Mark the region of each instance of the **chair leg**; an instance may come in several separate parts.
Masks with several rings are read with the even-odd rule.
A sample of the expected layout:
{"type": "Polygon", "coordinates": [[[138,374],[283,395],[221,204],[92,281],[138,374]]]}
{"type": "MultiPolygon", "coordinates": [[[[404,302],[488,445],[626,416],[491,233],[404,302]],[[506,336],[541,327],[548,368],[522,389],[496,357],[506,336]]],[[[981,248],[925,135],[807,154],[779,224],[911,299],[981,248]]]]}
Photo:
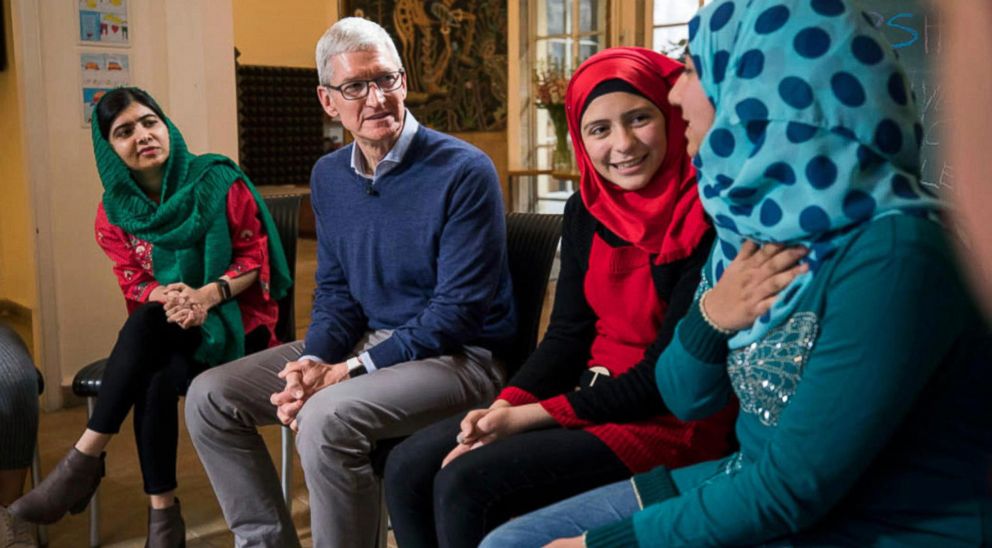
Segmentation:
{"type": "MultiPolygon", "coordinates": [[[[31,469],[32,488],[36,486],[41,482],[41,469],[40,454],[38,446],[36,445],[34,452],[31,469]]],[[[46,526],[39,524],[37,527],[37,537],[39,546],[47,546],[48,543],[47,530],[46,526]]]]}
{"type": "Polygon", "coordinates": [[[387,508],[385,499],[384,482],[380,480],[379,496],[380,510],[380,517],[378,529],[377,544],[378,548],[386,548],[388,544],[388,531],[391,527],[390,526],[387,508]]]}
{"type": "MultiPolygon", "coordinates": [[[[99,487],[93,495],[89,505],[90,509],[90,546],[93,548],[100,546],[99,515],[99,487]]],[[[93,412],[95,407],[95,397],[87,397],[87,419],[91,418],[93,412]]]]}
{"type": "Polygon", "coordinates": [[[282,489],[287,508],[290,514],[292,514],[293,454],[293,432],[288,426],[282,426],[281,447],[281,473],[282,489]]]}

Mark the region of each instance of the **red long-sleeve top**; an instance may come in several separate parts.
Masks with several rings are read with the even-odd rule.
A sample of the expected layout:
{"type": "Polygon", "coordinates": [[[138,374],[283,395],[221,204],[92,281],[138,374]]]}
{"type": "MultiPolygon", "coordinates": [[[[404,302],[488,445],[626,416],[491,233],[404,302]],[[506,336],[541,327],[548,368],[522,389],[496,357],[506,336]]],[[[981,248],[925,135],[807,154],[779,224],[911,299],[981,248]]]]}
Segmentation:
{"type": "MultiPolygon", "coordinates": [[[[260,327],[265,327],[270,335],[269,346],[277,344],[275,329],[278,318],[278,303],[271,298],[269,292],[270,272],[268,252],[268,237],[265,233],[259,215],[259,210],[252,194],[242,180],[237,180],[231,187],[227,196],[226,213],[230,230],[232,246],[232,261],[224,274],[233,279],[254,270],[258,270],[258,281],[236,297],[240,310],[245,333],[250,333],[260,327]]],[[[105,253],[114,263],[113,269],[123,293],[129,313],[148,300],[150,294],[159,284],[154,277],[152,259],[153,244],[127,233],[122,229],[110,223],[101,202],[98,207],[95,222],[96,240],[105,253]]]]}
{"type": "Polygon", "coordinates": [[[592,217],[575,194],[567,205],[562,239],[561,268],[551,323],[543,341],[498,397],[516,405],[539,403],[563,427],[584,429],[599,438],[634,474],[658,466],[679,467],[724,455],[732,449],[731,431],[736,412],[736,403],[706,420],[680,421],[668,411],[656,388],[654,373],[655,362],[672,337],[674,329],[692,301],[712,236],[707,236],[690,258],[663,265],[653,265],[649,254],[620,240],[592,217]],[[606,367],[612,376],[598,379],[593,387],[574,391],[582,371],[595,366],[606,367]]]}

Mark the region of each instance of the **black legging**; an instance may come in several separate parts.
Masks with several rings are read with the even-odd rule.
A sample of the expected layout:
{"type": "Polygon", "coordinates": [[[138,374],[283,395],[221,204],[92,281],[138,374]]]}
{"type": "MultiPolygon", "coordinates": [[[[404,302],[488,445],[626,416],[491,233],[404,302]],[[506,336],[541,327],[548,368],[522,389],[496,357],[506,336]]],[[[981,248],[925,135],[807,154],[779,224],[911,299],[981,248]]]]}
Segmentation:
{"type": "Polygon", "coordinates": [[[388,457],[385,472],[387,506],[398,545],[404,548],[439,546],[444,547],[476,547],[487,533],[510,519],[599,486],[629,478],[632,474],[602,441],[585,431],[556,428],[521,433],[464,454],[441,470],[442,459],[454,447],[462,414],[421,430],[395,448],[388,457]]]}
{"type": "MultiPolygon", "coordinates": [[[[146,494],[161,494],[177,488],[176,469],[178,434],[178,397],[185,394],[193,378],[206,367],[194,360],[193,355],[201,339],[200,328],[185,330],[167,321],[163,306],[159,303],[146,303],[132,312],[121,329],[114,347],[107,361],[98,398],[87,427],[99,433],[117,434],[129,411],[134,408],[134,431],[146,494]]],[[[267,331],[261,328],[246,338],[246,349],[259,350],[267,346],[267,331]]]]}

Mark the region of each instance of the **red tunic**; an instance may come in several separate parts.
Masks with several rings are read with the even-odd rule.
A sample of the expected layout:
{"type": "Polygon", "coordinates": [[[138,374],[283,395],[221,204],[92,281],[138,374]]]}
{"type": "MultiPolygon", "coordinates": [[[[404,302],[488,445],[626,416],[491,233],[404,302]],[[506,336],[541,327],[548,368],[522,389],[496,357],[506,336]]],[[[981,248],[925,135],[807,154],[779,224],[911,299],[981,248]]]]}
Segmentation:
{"type": "MultiPolygon", "coordinates": [[[[258,208],[253,196],[245,184],[239,179],[231,187],[228,193],[226,210],[232,244],[232,261],[224,274],[233,279],[252,270],[258,270],[258,281],[236,297],[240,310],[245,333],[249,333],[263,325],[270,333],[270,347],[278,343],[274,332],[278,318],[278,303],[270,298],[269,290],[270,276],[270,264],[268,254],[268,238],[263,230],[258,208]]],[[[150,293],[160,285],[154,278],[152,260],[152,244],[127,233],[109,222],[101,202],[98,207],[95,222],[96,241],[114,264],[113,270],[121,287],[129,313],[148,300],[150,293]]]]}
{"type": "MultiPolygon", "coordinates": [[[[603,366],[615,377],[633,367],[643,359],[645,351],[654,341],[668,305],[659,299],[652,278],[650,254],[634,246],[611,247],[596,234],[593,238],[588,269],[584,282],[584,291],[587,301],[597,316],[596,335],[591,347],[588,367],[603,366]]],[[[660,464],[675,468],[721,456],[727,452],[726,426],[733,418],[734,409],[727,408],[716,416],[700,421],[682,421],[669,414],[637,422],[596,424],[578,417],[565,396],[561,395],[541,401],[542,406],[562,427],[583,429],[600,438],[634,474],[648,470],[660,464]]],[[[508,387],[498,396],[516,405],[538,401],[530,393],[515,387],[508,387]]]]}

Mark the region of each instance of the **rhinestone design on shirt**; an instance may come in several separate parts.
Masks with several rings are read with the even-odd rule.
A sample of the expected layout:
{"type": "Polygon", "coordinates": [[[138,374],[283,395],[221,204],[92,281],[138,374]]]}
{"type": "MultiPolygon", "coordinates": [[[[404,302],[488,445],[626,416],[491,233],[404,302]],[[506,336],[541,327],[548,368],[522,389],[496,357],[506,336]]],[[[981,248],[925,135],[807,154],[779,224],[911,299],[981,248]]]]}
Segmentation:
{"type": "Polygon", "coordinates": [[[742,412],[756,415],[764,426],[776,426],[782,411],[789,403],[801,379],[804,367],[818,333],[818,318],[813,312],[800,312],[792,316],[785,324],[770,330],[762,340],[732,351],[728,356],[728,372],[733,388],[739,399],[742,412]]]}
{"type": "Polygon", "coordinates": [[[699,486],[709,485],[728,476],[734,475],[741,471],[748,462],[742,452],[738,451],[728,457],[724,462],[720,464],[716,472],[702,483],[699,486]]]}

